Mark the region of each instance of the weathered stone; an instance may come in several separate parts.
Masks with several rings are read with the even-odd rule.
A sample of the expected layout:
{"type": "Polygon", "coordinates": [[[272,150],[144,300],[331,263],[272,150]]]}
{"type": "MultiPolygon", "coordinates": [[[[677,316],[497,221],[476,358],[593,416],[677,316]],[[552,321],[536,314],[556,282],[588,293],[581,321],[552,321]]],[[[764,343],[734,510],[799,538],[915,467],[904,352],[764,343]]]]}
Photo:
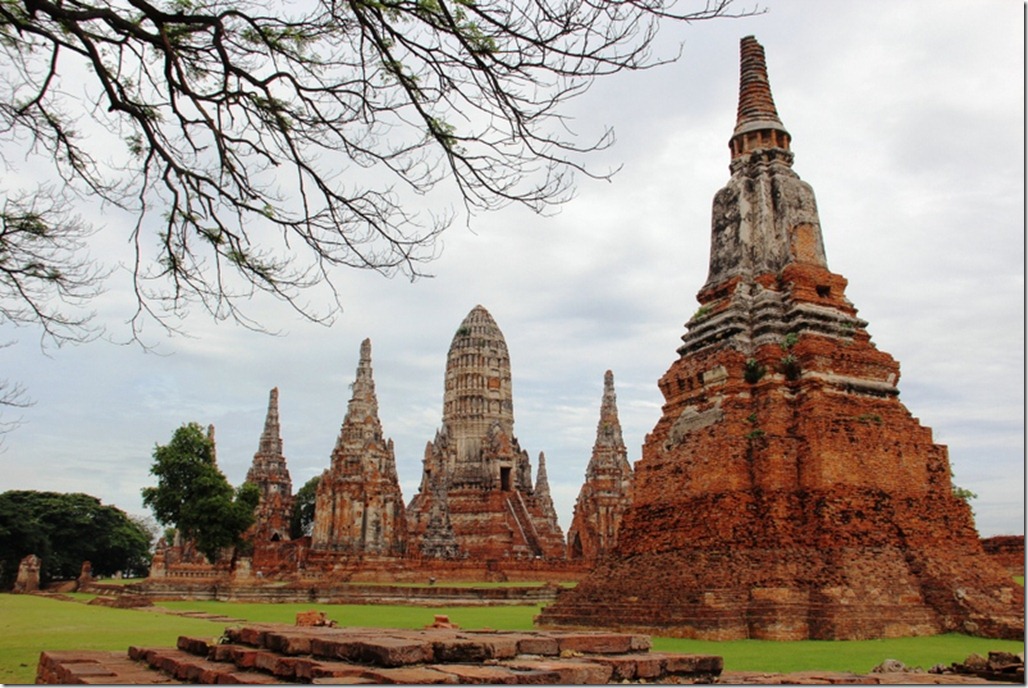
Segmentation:
{"type": "Polygon", "coordinates": [[[211,653],[212,645],[207,639],[184,636],[179,636],[176,645],[177,649],[181,650],[190,654],[202,657],[207,657],[211,653]]]}
{"type": "Polygon", "coordinates": [[[568,559],[592,561],[598,560],[615,546],[623,515],[629,506],[632,475],[617,410],[613,373],[607,370],[604,379],[604,388],[596,437],[584,482],[578,495],[568,536],[568,559]]]}
{"type": "Polygon", "coordinates": [[[422,483],[408,509],[413,552],[429,558],[466,557],[477,560],[524,558],[563,559],[564,537],[554,513],[544,470],[539,482],[532,484],[530,459],[515,437],[510,363],[506,340],[490,314],[482,306],[475,306],[459,327],[449,349],[445,378],[443,421],[434,441],[426,446],[422,483]]]}
{"type": "Polygon", "coordinates": [[[723,658],[719,656],[664,653],[656,656],[661,657],[663,670],[669,675],[677,675],[716,676],[720,674],[723,668],[723,658]]]}
{"type": "Polygon", "coordinates": [[[80,575],[77,579],[78,586],[81,588],[93,582],[94,580],[92,573],[91,562],[87,561],[83,561],[80,571],[80,575]]]}
{"type": "Polygon", "coordinates": [[[39,557],[34,554],[29,554],[20,561],[14,586],[12,592],[17,593],[29,593],[39,590],[40,586],[40,575],[41,561],[39,557]]]}
{"type": "Polygon", "coordinates": [[[353,661],[385,667],[397,667],[418,664],[433,660],[433,648],[431,643],[423,640],[380,637],[370,639],[357,641],[354,647],[353,661]]]}
{"type": "Polygon", "coordinates": [[[557,634],[558,645],[560,652],[569,651],[583,653],[606,654],[617,654],[629,652],[634,649],[633,645],[637,646],[641,643],[637,641],[633,643],[633,636],[619,633],[579,633],[557,634]]]}
{"type": "Polygon", "coordinates": [[[121,594],[112,597],[104,596],[98,596],[90,600],[87,604],[91,605],[125,609],[130,608],[136,608],[149,607],[153,606],[153,601],[147,597],[140,595],[132,595],[121,594]]]}
{"type": "Polygon", "coordinates": [[[211,644],[196,638],[181,637],[177,649],[130,647],[127,657],[103,653],[43,653],[38,674],[48,682],[71,677],[75,672],[106,677],[105,683],[123,683],[126,677],[135,677],[139,683],[156,683],[174,679],[192,682],[400,683],[407,684],[466,683],[522,684],[589,684],[628,680],[684,682],[699,680],[710,683],[720,671],[721,658],[647,652],[649,638],[618,633],[458,631],[451,629],[372,629],[308,627],[302,629],[278,624],[260,624],[226,628],[227,643],[211,644]],[[298,634],[308,637],[311,654],[302,656],[288,655],[287,651],[298,634]],[[144,664],[164,673],[138,674],[144,664]],[[565,645],[566,656],[556,656],[559,644],[565,645]],[[549,640],[549,648],[529,641],[549,640]],[[525,651],[544,649],[547,657],[525,651]],[[231,644],[244,640],[254,644],[249,646],[231,644]],[[633,648],[629,653],[615,653],[626,648],[633,648]]]}
{"type": "Polygon", "coordinates": [[[898,362],[876,348],[844,292],[846,279],[828,270],[813,191],[791,169],[793,155],[770,96],[762,48],[750,37],[743,39],[739,118],[731,143],[731,179],[714,199],[709,274],[676,360],[658,383],[665,399],[662,417],[648,437],[634,474],[632,506],[623,520],[616,550],[593,574],[542,612],[540,623],[553,626],[610,626],[643,629],[656,634],[715,639],[855,639],[958,632],[1022,639],[1024,627],[1024,591],[983,553],[967,504],[953,494],[947,452],[898,400],[898,362]]]}
{"type": "Polygon", "coordinates": [[[325,613],[317,610],[308,610],[310,611],[297,612],[296,616],[295,625],[303,627],[334,626],[334,622],[330,621],[325,613]]]}
{"type": "Polygon", "coordinates": [[[403,556],[406,549],[407,525],[404,502],[399,486],[392,440],[384,437],[380,420],[371,364],[371,342],[367,338],[361,344],[360,357],[348,407],[331,459],[330,468],[322,475],[317,491],[311,549],[330,551],[348,555],[368,555],[403,556]]]}
{"type": "Polygon", "coordinates": [[[288,632],[268,632],[265,638],[266,647],[287,655],[299,655],[311,653],[311,635],[301,631],[292,631],[288,632]]]}
{"type": "Polygon", "coordinates": [[[434,618],[433,623],[425,626],[425,628],[452,629],[460,629],[459,625],[451,622],[448,615],[435,615],[434,618]]]}
{"type": "Polygon", "coordinates": [[[542,674],[555,674],[558,678],[554,683],[566,685],[601,684],[609,682],[613,674],[613,667],[608,664],[589,661],[581,659],[560,660],[552,659],[520,659],[506,662],[505,666],[524,671],[538,672],[542,674]]]}
{"type": "Polygon", "coordinates": [[[451,673],[446,673],[430,667],[424,667],[377,668],[366,673],[365,676],[375,679],[375,683],[408,685],[457,684],[457,678],[451,673]]]}
{"type": "Polygon", "coordinates": [[[429,667],[436,671],[453,676],[456,683],[467,684],[524,685],[543,685],[559,683],[559,673],[552,671],[548,671],[531,668],[511,668],[500,666],[489,666],[462,664],[446,664],[429,667]]]}

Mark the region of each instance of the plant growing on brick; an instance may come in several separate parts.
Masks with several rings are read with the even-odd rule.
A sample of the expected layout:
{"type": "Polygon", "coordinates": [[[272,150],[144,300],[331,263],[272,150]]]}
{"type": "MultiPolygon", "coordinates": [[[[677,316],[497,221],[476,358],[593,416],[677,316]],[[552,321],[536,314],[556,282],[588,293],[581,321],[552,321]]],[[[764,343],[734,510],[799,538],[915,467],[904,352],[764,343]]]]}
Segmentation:
{"type": "Polygon", "coordinates": [[[751,384],[755,384],[763,378],[766,373],[766,367],[754,358],[749,358],[746,362],[744,372],[744,377],[745,381],[751,384]]]}

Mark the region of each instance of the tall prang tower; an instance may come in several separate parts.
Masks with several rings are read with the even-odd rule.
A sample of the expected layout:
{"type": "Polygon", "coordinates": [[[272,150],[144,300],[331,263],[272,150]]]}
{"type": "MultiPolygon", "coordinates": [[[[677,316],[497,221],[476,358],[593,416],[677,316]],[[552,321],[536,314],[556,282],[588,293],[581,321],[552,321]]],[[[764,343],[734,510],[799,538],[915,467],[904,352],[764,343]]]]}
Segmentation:
{"type": "Polygon", "coordinates": [[[279,391],[277,386],[270,391],[264,428],[259,440],[259,445],[246,476],[246,482],[254,484],[259,488],[260,498],[257,509],[254,537],[256,543],[288,540],[293,499],[291,480],[283,450],[283,442],[281,438],[279,415],[279,391]]]}
{"type": "Polygon", "coordinates": [[[645,440],[642,459],[636,464],[632,500],[613,557],[541,614],[540,624],[554,626],[613,626],[646,630],[654,634],[715,639],[855,639],[960,632],[993,637],[1024,638],[1024,590],[983,553],[968,505],[953,494],[947,450],[898,400],[899,363],[872,344],[864,322],[843,293],[848,281],[828,269],[814,194],[792,169],[791,141],[771,98],[763,49],[752,36],[742,39],[738,119],[731,141],[731,179],[714,197],[709,274],[697,297],[701,306],[688,323],[678,357],[658,383],[665,400],[662,417],[645,440]]]}
{"type": "Polygon", "coordinates": [[[623,517],[629,506],[632,474],[619,420],[613,373],[609,369],[604,375],[604,387],[595,442],[582,486],[576,501],[571,525],[568,531],[568,557],[572,560],[596,561],[606,555],[615,546],[623,517]]]}
{"type": "Polygon", "coordinates": [[[406,553],[407,524],[405,507],[397,475],[393,442],[385,438],[379,418],[371,361],[371,341],[365,338],[360,347],[360,355],[351,397],[331,458],[331,465],[322,475],[316,491],[311,547],[315,551],[327,551],[356,556],[369,555],[399,557],[406,553]]]}
{"type": "Polygon", "coordinates": [[[522,450],[514,433],[513,397],[510,360],[505,338],[489,312],[480,305],[473,308],[455,332],[447,357],[442,425],[435,438],[426,445],[421,486],[408,507],[412,554],[433,558],[504,559],[564,558],[564,538],[553,509],[545,479],[538,487],[532,483],[532,470],[527,452],[522,450]]]}

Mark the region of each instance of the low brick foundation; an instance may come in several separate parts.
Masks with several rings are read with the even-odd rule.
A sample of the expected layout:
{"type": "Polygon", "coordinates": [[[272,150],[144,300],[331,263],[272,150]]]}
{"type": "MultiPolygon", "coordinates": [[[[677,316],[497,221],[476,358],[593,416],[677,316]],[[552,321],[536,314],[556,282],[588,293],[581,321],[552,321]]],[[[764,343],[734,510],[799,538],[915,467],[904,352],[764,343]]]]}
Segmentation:
{"type": "Polygon", "coordinates": [[[723,670],[722,657],[650,652],[650,639],[643,635],[602,632],[483,631],[436,628],[417,630],[302,627],[279,624],[252,624],[228,629],[219,642],[181,636],[175,648],[129,648],[128,652],[78,651],[43,652],[40,658],[36,680],[37,684],[278,683],[455,684],[480,683],[503,684],[595,684],[642,680],[649,682],[713,683],[723,670]]]}

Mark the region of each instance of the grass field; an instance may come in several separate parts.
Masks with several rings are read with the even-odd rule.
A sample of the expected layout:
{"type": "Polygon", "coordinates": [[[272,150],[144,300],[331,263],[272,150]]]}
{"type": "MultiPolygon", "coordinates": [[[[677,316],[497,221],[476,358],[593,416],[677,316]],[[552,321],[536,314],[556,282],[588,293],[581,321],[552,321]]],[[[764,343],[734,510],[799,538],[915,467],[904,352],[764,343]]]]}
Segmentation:
{"type": "MultiPolygon", "coordinates": [[[[77,649],[125,650],[130,645],[173,646],[179,634],[214,638],[220,636],[226,624],[138,610],[123,610],[82,604],[89,596],[76,596],[77,602],[66,602],[35,596],[0,594],[0,683],[32,683],[39,654],[42,650],[77,649]]],[[[897,659],[908,665],[926,667],[960,661],[973,651],[983,655],[992,650],[1024,652],[1024,643],[950,635],[929,637],[860,641],[809,641],[791,642],[745,641],[711,642],[654,637],[654,650],[723,655],[726,669],[785,672],[813,669],[866,672],[886,658],[897,659]]],[[[297,612],[315,609],[323,611],[340,625],[360,627],[392,627],[419,628],[431,622],[434,614],[445,614],[462,627],[507,630],[532,629],[532,617],[540,612],[538,606],[482,607],[422,607],[370,605],[257,604],[191,601],[159,603],[168,609],[202,611],[251,621],[293,623],[297,612]]]]}

